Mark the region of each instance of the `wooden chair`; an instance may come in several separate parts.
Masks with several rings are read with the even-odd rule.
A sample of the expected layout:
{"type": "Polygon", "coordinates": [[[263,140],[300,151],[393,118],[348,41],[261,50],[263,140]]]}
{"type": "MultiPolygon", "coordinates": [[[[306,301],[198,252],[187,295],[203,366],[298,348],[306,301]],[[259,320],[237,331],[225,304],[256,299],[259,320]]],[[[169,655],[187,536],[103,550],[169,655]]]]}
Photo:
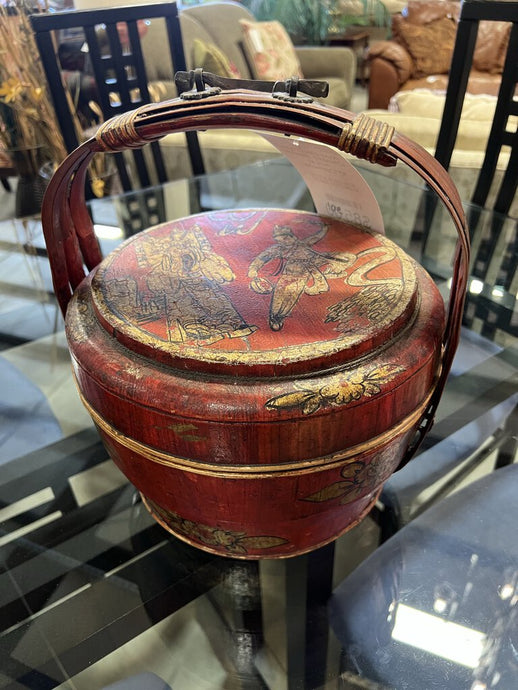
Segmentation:
{"type": "MultiPolygon", "coordinates": [[[[472,388],[485,393],[475,405],[461,406],[448,417],[440,420],[441,406],[435,426],[425,440],[417,457],[387,482],[380,497],[380,510],[372,513],[380,525],[382,542],[406,525],[468,478],[496,451],[495,469],[512,462],[516,448],[515,432],[518,410],[517,382],[507,361],[508,353],[494,341],[507,343],[518,336],[516,319],[517,261],[517,221],[506,217],[517,189],[518,173],[518,131],[508,132],[510,116],[518,115],[518,102],[513,100],[518,76],[517,64],[518,46],[518,2],[465,0],[462,7],[450,71],[443,115],[435,156],[445,168],[449,166],[456,139],[480,21],[508,21],[512,23],[497,104],[484,160],[467,214],[472,248],[469,285],[462,324],[473,330],[463,330],[456,361],[459,365],[464,361],[474,364],[457,375],[455,363],[447,385],[454,391],[454,399],[460,403],[464,390],[472,388]],[[506,146],[511,148],[508,165],[491,211],[485,210],[501,150],[506,146]],[[500,380],[489,394],[483,388],[492,375],[500,380]],[[442,441],[436,443],[437,435],[444,430],[442,441]]],[[[432,223],[441,223],[442,208],[437,208],[437,197],[425,190],[420,204],[412,238],[421,248],[421,261],[433,274],[435,267],[427,262],[426,246],[432,223]]]]}
{"type": "MultiPolygon", "coordinates": [[[[470,275],[463,324],[483,335],[476,343],[476,334],[466,330],[461,338],[457,359],[469,361],[475,349],[479,351],[477,366],[457,377],[453,368],[448,385],[461,395],[463,385],[475,386],[482,391],[489,372],[502,367],[501,382],[510,382],[510,388],[504,383],[483,398],[488,402],[456,412],[443,441],[433,446],[434,436],[446,422],[439,419],[415,460],[390,478],[382,491],[380,503],[383,511],[374,514],[380,524],[382,541],[389,537],[469,477],[496,450],[495,468],[512,463],[516,448],[515,431],[517,420],[516,378],[512,378],[512,369],[506,370],[507,354],[500,355],[495,341],[508,342],[518,335],[516,319],[516,293],[518,285],[517,258],[517,221],[507,216],[517,189],[518,177],[518,131],[516,125],[510,130],[510,118],[518,115],[518,101],[513,99],[518,78],[517,62],[518,48],[518,3],[495,0],[465,0],[462,5],[435,157],[445,168],[449,167],[456,139],[479,27],[481,21],[506,21],[512,23],[495,112],[483,163],[467,213],[472,249],[470,275]],[[507,167],[492,206],[487,203],[503,147],[511,149],[507,167]],[[448,481],[441,481],[447,475],[448,481]]],[[[433,222],[441,220],[435,195],[425,192],[417,215],[413,239],[419,242],[426,258],[426,242],[433,222]]]]}
{"type": "MultiPolygon", "coordinates": [[[[139,27],[148,19],[164,20],[169,41],[169,49],[174,70],[186,70],[181,33],[176,1],[127,7],[118,7],[31,15],[31,22],[68,152],[76,148],[79,143],[72,111],[72,101],[64,86],[60,65],[56,49],[54,32],[79,28],[83,30],[97,89],[99,107],[105,120],[152,101],[139,32],[139,27]],[[122,28],[127,29],[128,41],[122,35],[122,28]]],[[[128,172],[125,158],[120,154],[116,154],[117,166],[123,189],[129,191],[139,187],[149,187],[154,181],[160,183],[168,181],[160,144],[151,143],[152,161],[139,149],[132,151],[138,180],[132,179],[128,172]]],[[[203,163],[196,132],[186,134],[193,174],[204,173],[203,163]]]]}
{"type": "Polygon", "coordinates": [[[509,38],[493,122],[487,144],[485,156],[471,200],[472,204],[482,207],[487,207],[488,197],[495,175],[499,156],[503,147],[509,147],[511,151],[509,161],[494,203],[490,206],[497,212],[504,215],[508,213],[518,185],[518,137],[516,125],[510,126],[509,117],[518,115],[518,101],[513,99],[518,79],[518,73],[516,69],[516,57],[518,53],[518,3],[504,0],[465,0],[462,4],[450,69],[444,108],[436,147],[435,158],[448,170],[457,136],[469,75],[472,65],[480,22],[509,22],[511,25],[509,38]]]}
{"type": "MultiPolygon", "coordinates": [[[[480,21],[506,21],[511,23],[510,35],[494,117],[488,140],[485,156],[471,201],[473,205],[468,211],[468,223],[471,231],[473,251],[472,275],[483,283],[488,271],[499,271],[498,285],[504,294],[515,293],[518,280],[516,254],[517,250],[516,223],[506,223],[506,218],[516,193],[518,182],[518,126],[509,119],[518,115],[518,100],[514,99],[518,78],[517,62],[518,48],[518,3],[488,0],[467,0],[462,6],[450,72],[449,83],[435,157],[447,168],[449,164],[458,129],[469,72],[473,57],[480,21]],[[500,154],[503,148],[510,149],[508,164],[500,184],[497,188],[490,227],[483,227],[479,207],[487,207],[489,194],[493,184],[500,154]]],[[[502,309],[501,299],[477,300],[479,310],[466,313],[471,322],[481,315],[486,323],[495,323],[494,329],[514,330],[514,335],[518,335],[518,329],[513,328],[507,317],[511,313],[509,309],[502,309]]],[[[486,330],[488,336],[494,335],[486,330]]]]}

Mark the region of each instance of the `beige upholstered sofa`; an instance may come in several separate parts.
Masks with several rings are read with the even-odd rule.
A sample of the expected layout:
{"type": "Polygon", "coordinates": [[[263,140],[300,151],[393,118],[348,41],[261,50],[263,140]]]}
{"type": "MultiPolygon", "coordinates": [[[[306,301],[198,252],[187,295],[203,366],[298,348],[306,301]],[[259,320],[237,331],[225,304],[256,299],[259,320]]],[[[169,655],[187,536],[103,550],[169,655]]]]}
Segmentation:
{"type": "MultiPolygon", "coordinates": [[[[238,76],[245,79],[261,78],[244,46],[244,33],[241,21],[254,22],[254,18],[245,7],[235,2],[215,2],[185,8],[180,13],[180,18],[187,68],[202,67],[209,71],[216,71],[224,76],[238,76]]],[[[302,75],[307,78],[329,81],[331,95],[324,101],[342,108],[349,108],[356,70],[356,57],[349,48],[335,47],[298,47],[293,50],[302,75]]],[[[267,159],[280,154],[269,143],[256,133],[243,130],[213,130],[200,133],[199,137],[205,165],[207,172],[233,168],[253,162],[267,159]]],[[[159,22],[151,23],[142,41],[148,75],[155,84],[162,100],[175,95],[171,63],[163,48],[163,27],[159,22]]],[[[190,170],[183,135],[171,134],[162,141],[168,174],[173,179],[185,176],[190,170]]],[[[279,77],[292,76],[279,73],[279,77]]]]}
{"type": "MultiPolygon", "coordinates": [[[[232,76],[248,79],[260,77],[244,48],[244,32],[240,21],[255,22],[254,16],[239,2],[226,1],[209,3],[181,8],[180,19],[187,68],[201,67],[225,75],[218,67],[230,68],[232,76]]],[[[330,95],[324,102],[343,108],[349,108],[356,71],[356,55],[347,47],[292,47],[301,73],[305,78],[324,80],[330,84],[330,95]]],[[[229,169],[278,156],[276,149],[256,133],[242,130],[214,130],[199,133],[206,172],[229,169]]],[[[159,20],[151,20],[142,41],[146,69],[156,100],[165,100],[176,96],[172,67],[164,24],[159,20]]],[[[171,134],[162,140],[168,176],[171,180],[188,176],[191,170],[183,134],[171,134]]],[[[145,4],[145,0],[74,0],[75,9],[89,9],[118,5],[145,4]]],[[[293,75],[278,74],[279,78],[293,75]]]]}
{"type": "MultiPolygon", "coordinates": [[[[466,94],[458,134],[451,161],[449,171],[458,189],[462,199],[467,201],[471,198],[483,160],[496,105],[496,96],[484,94],[466,94]]],[[[434,155],[444,106],[445,92],[431,89],[416,89],[409,91],[400,91],[392,98],[389,110],[379,109],[368,109],[366,113],[395,127],[397,131],[409,137],[424,147],[430,153],[434,155]]],[[[499,158],[494,187],[499,185],[509,160],[510,152],[504,148],[499,158]]],[[[404,166],[398,166],[391,174],[400,177],[411,177],[412,173],[404,166]]],[[[518,197],[511,208],[510,216],[518,217],[518,197]]],[[[495,193],[494,188],[487,202],[489,207],[493,202],[495,193]]],[[[515,127],[516,118],[509,124],[515,127]]]]}

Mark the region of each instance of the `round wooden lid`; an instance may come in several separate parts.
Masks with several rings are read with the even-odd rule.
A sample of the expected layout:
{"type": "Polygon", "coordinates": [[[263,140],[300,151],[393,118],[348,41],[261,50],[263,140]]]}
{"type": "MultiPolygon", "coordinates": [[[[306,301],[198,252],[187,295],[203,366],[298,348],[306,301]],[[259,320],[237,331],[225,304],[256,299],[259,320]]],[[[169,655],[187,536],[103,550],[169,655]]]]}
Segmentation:
{"type": "Polygon", "coordinates": [[[395,244],[379,234],[347,225],[336,219],[298,211],[255,209],[204,213],[159,225],[126,241],[101,263],[92,281],[94,308],[102,326],[130,350],[174,367],[225,374],[278,375],[298,374],[338,366],[365,356],[395,339],[412,320],[418,305],[417,279],[412,260],[395,244]]]}

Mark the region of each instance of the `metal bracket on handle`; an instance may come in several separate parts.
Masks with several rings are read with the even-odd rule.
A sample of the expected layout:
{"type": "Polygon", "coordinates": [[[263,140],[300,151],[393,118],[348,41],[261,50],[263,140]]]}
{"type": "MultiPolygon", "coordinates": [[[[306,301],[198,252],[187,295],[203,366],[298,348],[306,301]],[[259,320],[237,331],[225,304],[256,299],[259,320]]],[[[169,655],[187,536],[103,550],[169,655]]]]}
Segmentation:
{"type": "Polygon", "coordinates": [[[202,68],[197,68],[188,72],[177,72],[175,75],[175,83],[181,98],[184,100],[197,100],[221,93],[221,87],[217,86],[212,86],[207,79],[208,73],[204,72],[202,68]]]}
{"type": "Polygon", "coordinates": [[[187,100],[195,100],[218,94],[223,90],[244,89],[272,93],[272,97],[285,101],[296,102],[312,102],[314,97],[325,98],[329,91],[329,83],[322,81],[300,79],[295,76],[283,81],[270,81],[235,79],[231,79],[204,71],[200,68],[186,72],[176,72],[175,77],[175,83],[181,98],[187,100]],[[308,94],[302,97],[299,92],[308,94]]]}
{"type": "Polygon", "coordinates": [[[272,90],[272,97],[284,101],[306,103],[310,103],[314,100],[311,95],[303,96],[299,95],[299,91],[303,91],[303,84],[301,87],[301,81],[298,77],[294,76],[283,81],[276,81],[272,90]],[[279,90],[283,88],[285,90],[279,90]]]}

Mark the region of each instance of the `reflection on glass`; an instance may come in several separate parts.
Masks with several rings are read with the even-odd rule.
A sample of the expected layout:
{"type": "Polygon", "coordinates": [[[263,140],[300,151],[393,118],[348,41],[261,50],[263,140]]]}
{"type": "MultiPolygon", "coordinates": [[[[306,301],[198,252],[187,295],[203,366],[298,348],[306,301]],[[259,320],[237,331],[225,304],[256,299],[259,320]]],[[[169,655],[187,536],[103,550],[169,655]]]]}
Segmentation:
{"type": "Polygon", "coordinates": [[[94,224],[94,230],[97,237],[101,239],[108,239],[112,240],[123,239],[123,233],[122,229],[116,226],[105,225],[101,224],[94,224]]]}
{"type": "Polygon", "coordinates": [[[392,637],[395,640],[469,668],[477,668],[483,651],[486,637],[482,632],[451,622],[401,603],[398,603],[392,637]]]}

